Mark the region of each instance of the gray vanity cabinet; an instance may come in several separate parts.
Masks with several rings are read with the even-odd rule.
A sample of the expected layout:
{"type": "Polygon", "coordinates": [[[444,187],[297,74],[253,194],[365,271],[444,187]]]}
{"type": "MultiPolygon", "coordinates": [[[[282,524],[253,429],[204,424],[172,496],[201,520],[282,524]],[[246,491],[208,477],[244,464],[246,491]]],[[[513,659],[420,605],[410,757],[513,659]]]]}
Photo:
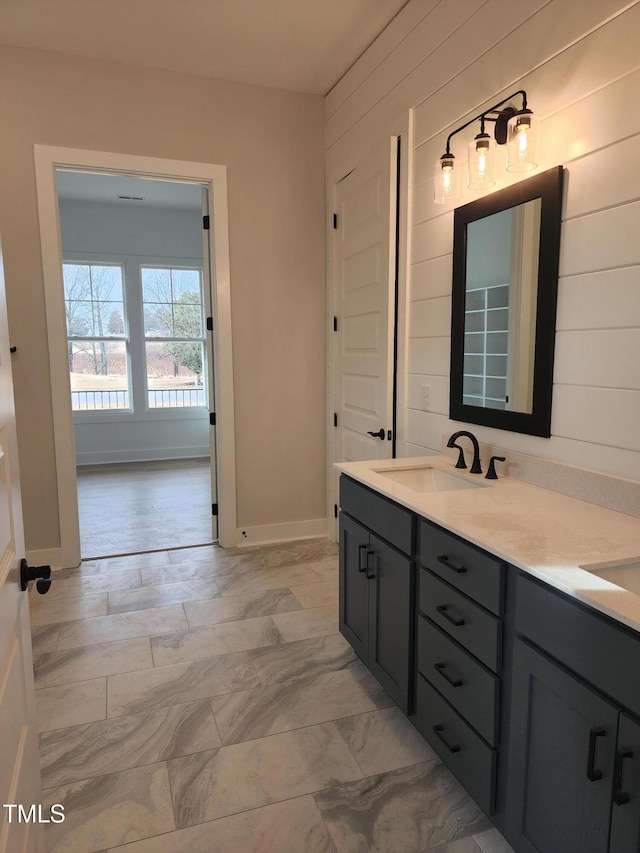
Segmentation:
{"type": "Polygon", "coordinates": [[[635,717],[639,710],[640,681],[637,664],[640,654],[640,638],[634,633],[529,577],[519,576],[516,581],[516,609],[511,702],[506,832],[509,841],[519,853],[637,853],[640,849],[640,723],[635,717]]]}
{"type": "Polygon", "coordinates": [[[371,672],[405,713],[409,711],[411,650],[413,642],[413,624],[409,617],[413,606],[414,567],[410,555],[413,540],[414,516],[408,511],[343,476],[341,482],[339,608],[339,626],[342,633],[371,672]],[[391,542],[378,535],[382,530],[391,542]]]}

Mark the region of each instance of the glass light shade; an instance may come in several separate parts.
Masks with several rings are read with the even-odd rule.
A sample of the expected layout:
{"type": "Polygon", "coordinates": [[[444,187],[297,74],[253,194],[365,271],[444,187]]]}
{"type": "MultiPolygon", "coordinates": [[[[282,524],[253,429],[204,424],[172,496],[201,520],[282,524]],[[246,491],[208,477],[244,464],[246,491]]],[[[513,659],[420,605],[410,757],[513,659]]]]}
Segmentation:
{"type": "Polygon", "coordinates": [[[479,134],[468,145],[468,187],[472,189],[480,189],[489,188],[495,185],[495,156],[496,144],[494,139],[484,132],[479,134]]]}
{"type": "Polygon", "coordinates": [[[507,161],[506,168],[510,171],[529,171],[537,167],[538,163],[539,128],[539,120],[531,111],[523,110],[509,119],[507,130],[507,161]]]}
{"type": "Polygon", "coordinates": [[[434,180],[434,202],[438,204],[443,204],[449,201],[453,201],[459,199],[459,166],[455,166],[455,156],[450,155],[444,155],[435,163],[434,180]]]}

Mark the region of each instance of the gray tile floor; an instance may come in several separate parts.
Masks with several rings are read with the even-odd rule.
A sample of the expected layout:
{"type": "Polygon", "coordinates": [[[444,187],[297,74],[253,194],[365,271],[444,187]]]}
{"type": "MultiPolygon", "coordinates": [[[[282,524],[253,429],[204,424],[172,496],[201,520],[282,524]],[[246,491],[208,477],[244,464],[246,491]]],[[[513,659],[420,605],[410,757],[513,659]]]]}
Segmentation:
{"type": "Polygon", "coordinates": [[[507,853],[511,850],[337,633],[337,560],[335,546],[327,540],[314,540],[267,548],[226,551],[210,546],[85,562],[79,569],[58,573],[47,596],[30,595],[42,770],[46,802],[65,805],[66,822],[48,826],[50,853],[308,853],[423,853],[507,853]]]}

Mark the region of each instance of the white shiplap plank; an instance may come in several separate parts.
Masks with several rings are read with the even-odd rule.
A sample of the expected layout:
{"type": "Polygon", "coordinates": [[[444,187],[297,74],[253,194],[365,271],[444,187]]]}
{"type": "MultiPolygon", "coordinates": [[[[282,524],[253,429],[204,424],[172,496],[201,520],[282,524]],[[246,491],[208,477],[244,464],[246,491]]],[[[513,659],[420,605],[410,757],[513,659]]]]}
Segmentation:
{"type": "Polygon", "coordinates": [[[609,328],[625,328],[640,327],[640,265],[620,269],[616,269],[561,278],[559,282],[557,317],[556,326],[557,330],[570,330],[609,328]]]}
{"type": "Polygon", "coordinates": [[[640,329],[605,329],[599,330],[557,332],[556,337],[556,347],[554,377],[554,384],[582,385],[620,389],[640,390],[640,329]]]}
{"type": "Polygon", "coordinates": [[[567,219],[573,218],[626,202],[640,199],[640,133],[587,155],[571,163],[567,176],[567,187],[566,202],[564,214],[567,219]]]}
{"type": "Polygon", "coordinates": [[[421,0],[417,2],[410,2],[405,5],[382,32],[342,78],[338,81],[325,98],[325,115],[327,119],[337,111],[350,96],[402,43],[429,14],[434,7],[438,4],[439,0],[421,0]]]}
{"type": "MultiPolygon", "coordinates": [[[[552,431],[554,435],[630,450],[640,451],[640,392],[636,391],[576,386],[554,386],[552,416],[552,431]]],[[[640,474],[636,471],[636,480],[640,474]]]]}
{"type": "Polygon", "coordinates": [[[407,378],[407,404],[409,408],[422,410],[422,388],[425,384],[429,387],[430,402],[428,411],[448,416],[449,406],[449,377],[424,374],[409,374],[407,378]]]}
{"type": "Polygon", "coordinates": [[[407,409],[407,442],[440,453],[442,442],[442,435],[451,431],[451,423],[447,417],[438,414],[411,409],[407,409]]]}
{"type": "Polygon", "coordinates": [[[451,325],[451,296],[447,296],[410,303],[409,336],[411,338],[446,336],[450,335],[451,325]]]}
{"type": "Polygon", "coordinates": [[[435,337],[433,338],[424,338],[410,339],[408,349],[408,373],[424,373],[445,376],[449,377],[450,351],[450,337],[435,337]]]}
{"type": "Polygon", "coordinates": [[[638,224],[640,220],[640,202],[634,202],[585,216],[563,223],[561,242],[560,263],[560,275],[565,276],[640,264],[640,240],[638,236],[638,224]]]}
{"type": "MultiPolygon", "coordinates": [[[[417,263],[410,268],[410,301],[415,302],[426,299],[450,295],[452,282],[452,255],[448,253],[439,257],[417,263]]],[[[454,223],[451,218],[451,229],[454,223]]]]}
{"type": "Polygon", "coordinates": [[[453,249],[453,211],[449,211],[427,222],[420,224],[412,229],[411,250],[410,264],[416,264],[420,262],[452,253],[453,249]]]}

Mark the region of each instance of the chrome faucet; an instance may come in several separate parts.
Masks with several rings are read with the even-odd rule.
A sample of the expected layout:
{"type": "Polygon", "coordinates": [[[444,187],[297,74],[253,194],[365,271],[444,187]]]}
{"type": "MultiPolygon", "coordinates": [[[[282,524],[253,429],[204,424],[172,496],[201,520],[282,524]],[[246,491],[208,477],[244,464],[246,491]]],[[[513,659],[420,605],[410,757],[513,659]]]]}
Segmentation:
{"type": "Polygon", "coordinates": [[[453,434],[449,439],[446,447],[451,448],[455,447],[459,452],[458,460],[455,467],[458,468],[467,468],[464,457],[463,448],[456,444],[456,440],[462,437],[468,437],[472,442],[474,450],[474,456],[471,468],[470,473],[478,474],[482,473],[480,458],[479,444],[477,439],[471,432],[462,430],[453,434]]]}

